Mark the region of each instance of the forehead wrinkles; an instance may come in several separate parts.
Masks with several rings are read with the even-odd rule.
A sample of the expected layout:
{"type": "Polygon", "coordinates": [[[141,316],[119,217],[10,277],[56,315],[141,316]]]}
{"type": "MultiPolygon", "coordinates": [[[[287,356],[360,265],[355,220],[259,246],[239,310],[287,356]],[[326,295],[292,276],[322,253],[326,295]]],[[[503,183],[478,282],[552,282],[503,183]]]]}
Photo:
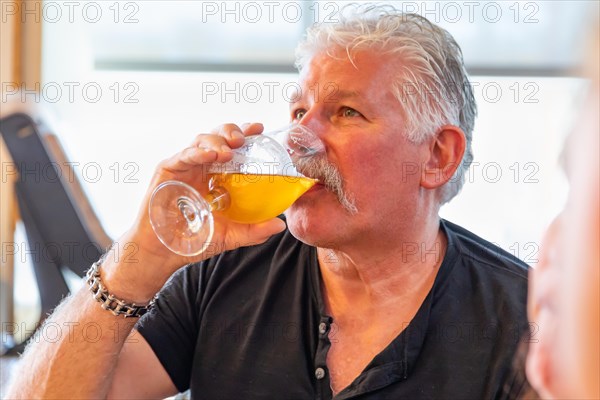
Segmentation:
{"type": "Polygon", "coordinates": [[[300,96],[297,100],[320,102],[335,102],[341,100],[357,98],[378,101],[388,101],[395,98],[392,87],[394,80],[395,64],[388,55],[372,54],[365,52],[360,52],[354,56],[352,62],[347,56],[337,57],[321,53],[314,56],[306,66],[301,70],[299,78],[300,96]]]}

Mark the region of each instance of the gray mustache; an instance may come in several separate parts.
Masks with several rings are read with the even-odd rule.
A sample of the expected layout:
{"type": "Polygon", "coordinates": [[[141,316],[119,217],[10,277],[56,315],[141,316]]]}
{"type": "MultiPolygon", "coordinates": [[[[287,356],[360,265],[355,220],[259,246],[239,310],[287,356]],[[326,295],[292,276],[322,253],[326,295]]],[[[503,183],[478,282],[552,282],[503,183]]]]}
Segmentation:
{"type": "Polygon", "coordinates": [[[352,196],[348,195],[344,188],[344,181],[337,167],[332,163],[328,161],[325,155],[321,154],[312,157],[300,158],[294,162],[298,171],[309,178],[318,179],[320,183],[329,191],[335,194],[341,204],[346,210],[352,214],[359,212],[352,196]]]}

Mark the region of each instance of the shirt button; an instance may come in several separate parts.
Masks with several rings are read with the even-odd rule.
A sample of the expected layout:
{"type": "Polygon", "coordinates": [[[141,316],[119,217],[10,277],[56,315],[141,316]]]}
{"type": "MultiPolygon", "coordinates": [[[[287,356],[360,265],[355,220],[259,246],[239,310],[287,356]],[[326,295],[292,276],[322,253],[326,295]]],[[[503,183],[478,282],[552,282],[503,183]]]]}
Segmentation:
{"type": "Polygon", "coordinates": [[[323,335],[327,332],[328,327],[326,323],[324,322],[323,322],[319,324],[319,332],[322,336],[323,335]]]}
{"type": "Polygon", "coordinates": [[[320,380],[324,378],[325,376],[325,370],[322,368],[320,367],[315,370],[315,375],[316,379],[320,380]]]}

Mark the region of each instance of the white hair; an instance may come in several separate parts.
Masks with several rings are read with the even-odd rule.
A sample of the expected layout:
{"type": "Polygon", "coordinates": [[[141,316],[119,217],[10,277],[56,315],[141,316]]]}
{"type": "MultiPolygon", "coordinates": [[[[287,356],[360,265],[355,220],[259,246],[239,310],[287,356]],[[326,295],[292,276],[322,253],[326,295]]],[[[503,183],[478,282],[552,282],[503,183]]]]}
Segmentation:
{"type": "Polygon", "coordinates": [[[324,52],[332,57],[336,50],[343,48],[352,62],[355,52],[366,49],[375,49],[381,53],[394,55],[398,61],[397,74],[394,78],[393,91],[400,104],[399,111],[406,120],[406,137],[417,144],[436,135],[441,127],[448,124],[459,126],[466,135],[466,149],[460,164],[452,177],[441,189],[441,204],[448,202],[459,192],[464,182],[465,173],[473,159],[471,146],[473,126],[477,110],[472,87],[468,79],[460,47],[447,31],[435,25],[420,15],[403,13],[390,6],[349,4],[339,12],[339,22],[316,24],[308,29],[306,37],[296,48],[296,66],[300,71],[316,54],[324,52]]]}

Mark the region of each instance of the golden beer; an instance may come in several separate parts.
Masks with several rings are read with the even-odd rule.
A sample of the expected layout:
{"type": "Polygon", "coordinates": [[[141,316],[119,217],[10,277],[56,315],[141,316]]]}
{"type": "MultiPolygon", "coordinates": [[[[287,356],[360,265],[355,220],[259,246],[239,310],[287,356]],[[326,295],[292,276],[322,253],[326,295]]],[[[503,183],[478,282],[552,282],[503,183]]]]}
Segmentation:
{"type": "Polygon", "coordinates": [[[210,188],[222,188],[226,190],[229,196],[229,206],[216,212],[235,222],[246,223],[257,223],[271,219],[279,215],[315,184],[317,180],[301,176],[292,176],[230,173],[221,173],[217,174],[210,174],[210,188]]]}

